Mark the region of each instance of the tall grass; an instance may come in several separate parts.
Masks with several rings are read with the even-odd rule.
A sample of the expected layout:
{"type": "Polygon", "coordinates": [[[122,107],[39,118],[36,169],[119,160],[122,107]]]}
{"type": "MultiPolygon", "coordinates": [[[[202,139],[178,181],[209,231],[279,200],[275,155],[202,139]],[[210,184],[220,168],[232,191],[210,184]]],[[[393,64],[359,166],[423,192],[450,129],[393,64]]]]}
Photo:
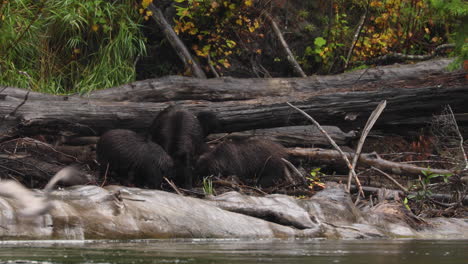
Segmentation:
{"type": "Polygon", "coordinates": [[[139,26],[142,19],[138,12],[138,2],[129,0],[113,1],[98,0],[94,1],[64,0],[9,0],[0,3],[0,85],[6,85],[32,89],[37,91],[60,94],[75,93],[85,93],[93,90],[111,87],[135,80],[135,73],[134,64],[137,57],[146,54],[145,42],[139,26]]]}

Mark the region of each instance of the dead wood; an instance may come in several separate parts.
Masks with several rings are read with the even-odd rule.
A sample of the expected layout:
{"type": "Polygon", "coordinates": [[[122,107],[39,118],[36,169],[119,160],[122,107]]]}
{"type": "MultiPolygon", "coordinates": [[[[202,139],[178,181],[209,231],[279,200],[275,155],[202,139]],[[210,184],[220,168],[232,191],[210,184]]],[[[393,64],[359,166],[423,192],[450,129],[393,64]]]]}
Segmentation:
{"type": "MultiPolygon", "coordinates": [[[[287,104],[302,114],[316,126],[320,131],[326,137],[330,143],[339,153],[341,157],[345,162],[349,170],[350,175],[354,178],[358,187],[359,191],[359,193],[363,196],[365,195],[364,194],[361,188],[360,189],[361,184],[358,177],[357,177],[354,166],[351,164],[348,158],[342,150],[335,142],[327,133],[316,120],[302,110],[293,105],[288,102],[287,103],[287,104]]],[[[349,179],[347,184],[350,184],[351,179],[349,179]]],[[[348,193],[350,191],[349,187],[348,189],[348,193]]]]}
{"type": "MultiPolygon", "coordinates": [[[[285,103],[289,101],[317,119],[322,125],[335,125],[344,130],[356,129],[364,125],[370,113],[380,100],[387,100],[386,112],[376,124],[376,128],[390,132],[404,133],[424,127],[432,118],[432,114],[438,111],[442,105],[450,104],[461,128],[468,126],[468,86],[463,83],[454,86],[442,87],[435,86],[409,89],[405,88],[395,88],[376,91],[346,92],[318,95],[289,96],[238,101],[218,102],[184,101],[179,103],[195,113],[204,110],[214,111],[218,116],[222,124],[222,132],[229,132],[305,124],[303,116],[290,109],[285,103]]],[[[158,112],[167,107],[168,103],[109,102],[80,99],[65,101],[56,101],[52,104],[30,99],[16,110],[15,116],[7,118],[0,124],[0,140],[20,135],[33,135],[42,133],[69,136],[73,135],[86,136],[96,136],[109,129],[116,128],[124,128],[139,131],[147,129],[158,112]]],[[[4,96],[3,101],[0,97],[0,116],[7,116],[23,101],[14,97],[4,96]]]]}
{"type": "Polygon", "coordinates": [[[293,70],[298,76],[303,77],[307,77],[307,76],[303,71],[299,64],[296,60],[294,55],[290,49],[289,46],[284,38],[282,33],[277,24],[270,14],[265,11],[262,14],[270,23],[272,25],[273,31],[278,39],[286,55],[288,61],[291,65],[293,69],[293,70]]]}
{"type": "MultiPolygon", "coordinates": [[[[386,100],[380,102],[378,106],[376,108],[371,114],[364,128],[360,138],[358,142],[352,162],[352,168],[356,169],[358,159],[362,151],[362,148],[369,133],[377,120],[386,106],[386,100]]],[[[350,191],[351,179],[353,175],[352,175],[351,171],[350,171],[347,183],[347,188],[348,192],[350,191]]]]}
{"type": "MultiPolygon", "coordinates": [[[[380,158],[376,154],[361,154],[358,161],[363,164],[381,169],[381,170],[390,172],[394,174],[401,175],[421,175],[422,170],[427,170],[427,168],[415,166],[409,164],[401,163],[390,161],[380,158]]],[[[308,148],[292,148],[294,149],[289,149],[288,153],[294,157],[311,159],[313,160],[337,163],[342,163],[341,156],[339,152],[334,150],[329,150],[314,148],[316,149],[308,148]]],[[[454,172],[449,170],[441,169],[437,169],[431,168],[431,172],[438,174],[454,174],[454,172]]],[[[355,155],[351,153],[345,153],[348,158],[351,158],[355,155]]]]}
{"type": "MultiPolygon", "coordinates": [[[[334,92],[345,89],[350,91],[376,89],[399,88],[403,86],[420,87],[427,87],[436,84],[445,84],[458,80],[464,80],[464,74],[460,72],[447,73],[445,69],[453,59],[439,59],[410,65],[397,65],[385,66],[349,72],[337,75],[319,76],[312,76],[305,78],[270,78],[262,79],[258,78],[238,79],[227,77],[208,79],[203,79],[175,76],[139,81],[113,88],[93,92],[85,96],[87,99],[112,101],[161,102],[175,100],[205,100],[214,102],[236,100],[245,100],[273,96],[289,96],[297,94],[325,91],[334,92]]],[[[24,99],[24,92],[9,88],[2,93],[24,99]]],[[[29,98],[43,97],[32,93],[29,98]]],[[[50,97],[56,100],[58,97],[50,97]]]]}
{"type": "MultiPolygon", "coordinates": [[[[448,201],[453,200],[453,196],[449,194],[446,194],[434,193],[430,195],[429,194],[429,198],[437,201],[448,201]]],[[[362,187],[365,192],[370,192],[375,193],[379,192],[382,188],[371,187],[367,186],[364,186],[362,187]]],[[[461,198],[461,203],[464,205],[468,205],[468,196],[465,196],[462,200],[461,198]]],[[[392,190],[392,191],[400,194],[401,195],[405,195],[403,191],[397,190],[392,190]]],[[[352,189],[356,190],[356,186],[352,186],[352,189]]],[[[416,194],[411,192],[407,194],[416,194]]]]}
{"type": "Polygon", "coordinates": [[[433,53],[422,55],[415,55],[399,53],[394,53],[394,52],[380,56],[376,58],[366,61],[366,64],[376,64],[383,63],[389,61],[393,62],[396,61],[403,61],[407,60],[412,61],[419,61],[428,60],[433,58],[437,55],[446,50],[455,48],[455,44],[443,44],[439,46],[432,52],[433,53]]]}
{"type": "MultiPolygon", "coordinates": [[[[256,138],[256,137],[273,141],[287,147],[306,147],[329,146],[329,143],[326,137],[314,126],[307,125],[309,126],[292,126],[261,129],[250,130],[228,133],[224,133],[212,134],[208,136],[208,141],[216,141],[219,139],[237,139],[256,138]]],[[[356,138],[355,132],[353,131],[346,133],[339,128],[334,126],[322,126],[326,131],[339,146],[346,145],[352,140],[356,138]]]]}
{"type": "Polygon", "coordinates": [[[162,31],[169,42],[172,46],[187,69],[191,69],[192,74],[196,77],[201,78],[206,78],[205,74],[198,64],[193,58],[187,48],[174,31],[170,24],[168,23],[160,9],[151,2],[148,7],[147,6],[148,10],[152,11],[152,16],[162,31]]]}

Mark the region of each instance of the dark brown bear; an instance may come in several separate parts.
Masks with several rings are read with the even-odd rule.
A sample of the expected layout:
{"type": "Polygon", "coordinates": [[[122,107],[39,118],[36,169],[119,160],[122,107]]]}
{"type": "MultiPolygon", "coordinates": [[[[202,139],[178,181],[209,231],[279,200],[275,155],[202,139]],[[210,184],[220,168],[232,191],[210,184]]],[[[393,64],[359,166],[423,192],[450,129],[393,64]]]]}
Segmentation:
{"type": "Polygon", "coordinates": [[[137,187],[144,187],[160,189],[162,180],[164,176],[171,177],[174,164],[170,156],[166,153],[162,147],[148,139],[129,130],[119,129],[115,129],[104,133],[100,138],[97,144],[97,159],[100,165],[100,175],[103,176],[106,172],[119,180],[121,184],[133,184],[137,187]]]}
{"type": "Polygon", "coordinates": [[[192,187],[193,181],[193,166],[195,161],[201,153],[205,152],[207,147],[204,141],[205,136],[218,125],[216,116],[209,112],[200,112],[197,116],[185,109],[176,105],[172,105],[160,112],[154,120],[150,128],[150,133],[153,141],[161,145],[166,152],[173,158],[176,172],[176,183],[187,188],[192,187]]]}
{"type": "Polygon", "coordinates": [[[269,187],[273,185],[277,182],[285,178],[286,168],[284,162],[280,159],[289,157],[286,150],[280,145],[271,141],[258,139],[237,140],[226,141],[218,145],[211,151],[202,155],[197,162],[197,173],[203,176],[214,175],[228,176],[235,175],[245,182],[252,182],[257,185],[264,187],[269,187]]]}

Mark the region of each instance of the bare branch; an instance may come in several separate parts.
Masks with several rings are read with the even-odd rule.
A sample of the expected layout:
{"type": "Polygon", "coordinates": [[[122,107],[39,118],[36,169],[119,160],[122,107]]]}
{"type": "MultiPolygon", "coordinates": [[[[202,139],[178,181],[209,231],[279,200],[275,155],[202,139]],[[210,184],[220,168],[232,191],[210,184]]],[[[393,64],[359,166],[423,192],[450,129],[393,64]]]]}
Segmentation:
{"type": "Polygon", "coordinates": [[[152,3],[149,3],[148,10],[152,11],[152,16],[155,21],[163,32],[165,36],[181,59],[184,64],[186,68],[188,68],[192,70],[193,75],[199,78],[206,78],[205,74],[198,64],[192,57],[190,53],[187,48],[174,31],[170,25],[165,18],[161,10],[152,3]]]}
{"type": "MultiPolygon", "coordinates": [[[[353,158],[352,165],[353,168],[356,168],[357,162],[361,153],[362,149],[362,148],[367,137],[367,136],[377,120],[386,106],[386,100],[382,100],[376,108],[371,114],[364,128],[357,146],[355,154],[353,158]]],[[[350,190],[352,175],[350,171],[347,184],[347,189],[349,193],[350,190]]]]}
{"type": "MultiPolygon", "coordinates": [[[[361,154],[358,161],[369,166],[373,166],[396,174],[403,175],[421,175],[421,171],[426,170],[428,168],[401,163],[391,161],[376,157],[376,154],[363,153],[365,154],[361,154]]],[[[325,149],[313,148],[292,148],[288,149],[288,153],[293,156],[298,157],[304,157],[311,158],[319,160],[334,160],[338,159],[343,156],[338,151],[325,149]]],[[[431,168],[431,172],[438,174],[454,174],[454,171],[442,169],[431,168]]],[[[353,156],[353,153],[346,152],[345,154],[350,160],[353,156]]]]}
{"type": "Polygon", "coordinates": [[[278,26],[274,20],[271,16],[271,15],[266,12],[263,12],[262,15],[271,23],[273,30],[278,38],[285,53],[286,53],[288,61],[289,61],[292,66],[295,73],[302,77],[307,77],[307,75],[305,74],[300,66],[294,57],[294,54],[293,54],[284,38],[282,33],[278,26]]]}
{"type": "Polygon", "coordinates": [[[15,115],[17,110],[22,106],[25,104],[28,99],[29,91],[28,91],[25,96],[23,101],[17,106],[16,105],[15,109],[8,114],[3,117],[3,121],[4,120],[10,117],[15,115]]]}
{"type": "MultiPolygon", "coordinates": [[[[292,163],[287,160],[283,158],[282,157],[282,161],[293,171],[297,174],[304,184],[307,184],[307,181],[304,176],[292,163]]],[[[292,179],[290,179],[291,183],[294,184],[295,184],[294,180],[292,179]]]]}
{"type": "Polygon", "coordinates": [[[178,194],[182,196],[184,196],[183,194],[175,184],[170,180],[166,177],[164,177],[164,179],[177,193],[178,194]]]}
{"type": "Polygon", "coordinates": [[[468,170],[468,162],[466,153],[464,149],[464,141],[463,137],[460,132],[456,119],[450,105],[448,105],[447,108],[448,109],[453,120],[453,123],[455,127],[456,132],[459,138],[459,144],[465,164],[465,166],[464,170],[468,170]]]}
{"type": "Polygon", "coordinates": [[[331,144],[340,154],[342,158],[345,162],[353,177],[354,177],[359,188],[359,193],[363,196],[365,195],[364,194],[361,188],[360,189],[361,185],[359,180],[354,169],[347,156],[335,142],[321,126],[317,121],[305,112],[291,104],[291,103],[287,102],[288,105],[296,110],[302,114],[313,123],[320,131],[322,133],[325,135],[331,144]]]}
{"type": "Polygon", "coordinates": [[[388,174],[377,168],[372,166],[371,168],[377,171],[383,175],[388,179],[394,183],[396,185],[403,191],[406,193],[408,192],[408,189],[401,185],[401,184],[388,174]]]}
{"type": "MultiPolygon", "coordinates": [[[[368,7],[367,5],[365,12],[361,17],[357,28],[354,35],[351,47],[350,48],[347,55],[344,68],[346,70],[348,67],[350,59],[351,59],[352,53],[359,38],[361,33],[362,28],[367,17],[368,11],[368,7]]],[[[368,6],[369,4],[370,0],[369,2],[368,0],[368,6]]]]}

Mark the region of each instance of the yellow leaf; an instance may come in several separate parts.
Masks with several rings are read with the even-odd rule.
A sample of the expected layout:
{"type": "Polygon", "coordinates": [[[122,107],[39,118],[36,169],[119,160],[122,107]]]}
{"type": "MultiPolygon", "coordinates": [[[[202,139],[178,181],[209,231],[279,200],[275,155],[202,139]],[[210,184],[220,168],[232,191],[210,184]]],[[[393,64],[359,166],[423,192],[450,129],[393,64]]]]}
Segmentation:
{"type": "Polygon", "coordinates": [[[250,0],[245,0],[244,3],[245,5],[250,7],[251,5],[252,7],[252,1],[250,0]]]}
{"type": "Polygon", "coordinates": [[[93,26],[92,24],[91,30],[95,32],[97,32],[99,30],[99,26],[95,24],[93,26]]]}
{"type": "Polygon", "coordinates": [[[154,13],[153,12],[148,10],[147,12],[146,10],[146,16],[150,16],[154,13]]]}
{"type": "Polygon", "coordinates": [[[147,8],[149,5],[150,4],[154,1],[152,0],[142,0],[141,4],[143,6],[141,7],[147,8]]]}

